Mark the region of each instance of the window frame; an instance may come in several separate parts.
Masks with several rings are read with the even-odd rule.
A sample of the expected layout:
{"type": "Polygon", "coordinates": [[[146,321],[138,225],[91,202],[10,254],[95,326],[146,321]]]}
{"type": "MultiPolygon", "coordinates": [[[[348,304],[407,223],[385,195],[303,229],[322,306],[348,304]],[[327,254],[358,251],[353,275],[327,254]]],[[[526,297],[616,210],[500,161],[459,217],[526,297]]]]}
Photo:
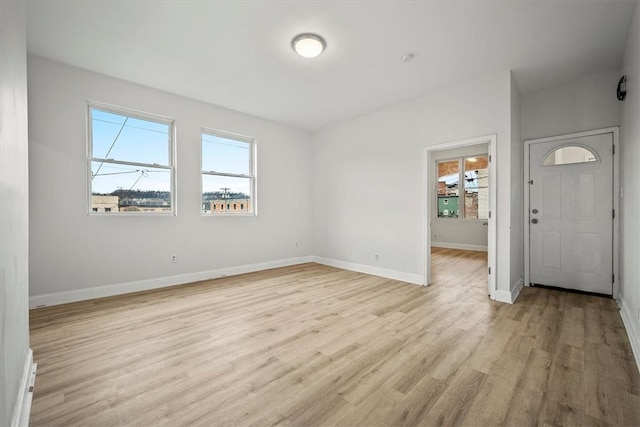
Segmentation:
{"type": "Polygon", "coordinates": [[[255,137],[248,136],[218,129],[202,126],[200,134],[200,215],[204,217],[258,217],[257,179],[257,143],[255,137]],[[209,212],[204,212],[202,208],[203,204],[202,196],[204,192],[204,182],[203,178],[205,175],[238,178],[249,178],[249,202],[252,207],[251,212],[237,212],[235,213],[228,208],[223,212],[215,212],[210,209],[209,212]],[[204,159],[203,150],[203,135],[208,135],[221,138],[228,139],[249,144],[249,175],[203,170],[203,163],[204,159]]]}
{"type": "Polygon", "coordinates": [[[87,215],[92,216],[177,216],[176,195],[177,190],[176,145],[176,132],[175,119],[168,117],[104,103],[87,100],[86,104],[87,142],[87,215]],[[110,164],[117,164],[169,170],[170,176],[170,198],[171,208],[170,212],[151,212],[147,211],[133,212],[95,212],[92,208],[92,165],[94,161],[110,164]],[[134,162],[93,157],[93,109],[143,120],[169,125],[168,138],[168,165],[162,165],[155,163],[134,162]]]}
{"type": "MultiPolygon", "coordinates": [[[[465,168],[465,159],[476,157],[485,157],[489,158],[489,153],[481,153],[479,154],[467,154],[460,156],[456,156],[448,158],[439,159],[435,161],[435,172],[436,176],[435,183],[435,219],[440,220],[452,220],[479,221],[486,222],[489,218],[465,218],[465,191],[466,187],[465,168]],[[441,163],[453,162],[451,161],[458,161],[458,205],[459,215],[456,217],[439,216],[439,197],[438,192],[439,172],[438,165],[441,163]]],[[[490,188],[487,184],[486,189],[490,188]]],[[[488,166],[486,170],[490,170],[488,166]]]]}

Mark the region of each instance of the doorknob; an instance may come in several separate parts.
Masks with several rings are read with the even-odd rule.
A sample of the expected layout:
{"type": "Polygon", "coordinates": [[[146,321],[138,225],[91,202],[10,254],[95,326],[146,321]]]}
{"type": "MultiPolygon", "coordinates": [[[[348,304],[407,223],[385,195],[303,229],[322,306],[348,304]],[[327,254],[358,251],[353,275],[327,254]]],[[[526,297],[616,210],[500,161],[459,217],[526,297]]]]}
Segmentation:
{"type": "Polygon", "coordinates": [[[531,221],[531,223],[536,224],[538,223],[538,219],[537,218],[533,218],[531,221]]]}
{"type": "Polygon", "coordinates": [[[535,207],[532,211],[533,214],[537,214],[538,213],[538,209],[535,209],[535,207]]]}

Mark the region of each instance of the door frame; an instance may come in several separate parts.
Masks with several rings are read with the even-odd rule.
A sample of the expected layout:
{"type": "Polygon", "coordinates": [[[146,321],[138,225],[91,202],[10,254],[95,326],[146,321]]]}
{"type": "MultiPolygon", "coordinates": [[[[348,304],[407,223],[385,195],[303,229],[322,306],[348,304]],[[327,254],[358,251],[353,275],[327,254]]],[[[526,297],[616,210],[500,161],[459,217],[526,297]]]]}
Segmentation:
{"type": "Polygon", "coordinates": [[[423,248],[425,264],[424,271],[423,286],[431,285],[431,222],[434,209],[434,202],[429,196],[435,170],[431,152],[473,145],[488,144],[488,152],[490,157],[489,168],[489,205],[490,217],[488,221],[488,243],[487,247],[488,259],[488,296],[495,301],[496,287],[496,248],[497,234],[496,221],[497,193],[496,189],[497,161],[496,153],[497,149],[497,134],[492,134],[473,138],[452,141],[426,146],[423,149],[423,248]]]}
{"type": "Polygon", "coordinates": [[[524,278],[525,286],[530,286],[530,224],[529,220],[530,202],[530,164],[529,152],[531,144],[560,141],[570,139],[606,134],[611,133],[612,135],[614,149],[613,162],[613,187],[612,189],[613,207],[615,214],[613,221],[613,240],[612,244],[613,260],[613,273],[614,277],[612,291],[612,295],[614,299],[618,299],[619,281],[619,224],[620,210],[619,206],[620,200],[619,163],[619,127],[611,127],[587,131],[542,138],[526,140],[524,150],[524,207],[523,211],[524,217],[524,278]]]}

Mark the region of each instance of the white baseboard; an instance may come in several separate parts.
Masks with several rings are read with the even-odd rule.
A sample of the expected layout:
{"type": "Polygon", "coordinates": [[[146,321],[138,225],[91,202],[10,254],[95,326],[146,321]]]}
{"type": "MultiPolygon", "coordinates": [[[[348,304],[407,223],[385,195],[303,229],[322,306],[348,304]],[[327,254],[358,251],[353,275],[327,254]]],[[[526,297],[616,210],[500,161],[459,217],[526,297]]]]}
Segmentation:
{"type": "Polygon", "coordinates": [[[636,318],[631,311],[631,307],[628,306],[625,299],[622,298],[617,301],[620,308],[620,312],[632,349],[638,369],[640,370],[640,328],[635,320],[636,318]]]}
{"type": "Polygon", "coordinates": [[[29,423],[33,393],[33,388],[35,383],[35,379],[37,364],[33,363],[33,354],[32,349],[29,349],[26,358],[25,363],[15,407],[13,413],[11,427],[27,427],[29,423]]]}
{"type": "Polygon", "coordinates": [[[432,247],[436,247],[450,249],[457,249],[464,250],[479,251],[488,252],[488,246],[475,245],[458,243],[434,242],[432,240],[431,245],[432,247]]]}
{"type": "Polygon", "coordinates": [[[516,300],[524,285],[523,279],[521,277],[516,284],[512,288],[510,291],[502,290],[496,290],[495,295],[495,300],[499,302],[513,304],[516,300]]]}
{"type": "Polygon", "coordinates": [[[414,284],[422,285],[424,280],[423,275],[414,274],[393,270],[376,267],[332,259],[321,257],[313,257],[314,262],[321,264],[343,269],[382,277],[406,282],[414,284]]]}
{"type": "Polygon", "coordinates": [[[105,286],[31,296],[29,300],[29,307],[34,308],[61,304],[111,296],[160,288],[193,282],[247,273],[269,269],[305,263],[314,261],[314,257],[308,256],[259,263],[184,274],[105,286]]]}

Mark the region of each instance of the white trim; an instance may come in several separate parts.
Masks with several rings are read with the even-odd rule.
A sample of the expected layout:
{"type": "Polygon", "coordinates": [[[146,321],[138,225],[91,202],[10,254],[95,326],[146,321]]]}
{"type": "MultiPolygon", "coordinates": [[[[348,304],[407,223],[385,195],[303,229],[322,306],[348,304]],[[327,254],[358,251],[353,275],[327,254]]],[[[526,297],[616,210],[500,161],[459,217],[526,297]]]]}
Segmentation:
{"type": "Polygon", "coordinates": [[[433,168],[431,156],[431,152],[466,146],[488,143],[488,152],[490,156],[489,169],[489,209],[492,217],[488,219],[488,243],[487,247],[488,257],[488,266],[491,272],[488,276],[488,293],[491,299],[496,299],[496,281],[497,271],[496,267],[497,249],[497,229],[496,225],[497,209],[497,134],[489,135],[431,145],[423,147],[423,234],[422,257],[424,264],[424,272],[422,283],[428,286],[431,282],[431,234],[430,230],[432,213],[430,196],[430,178],[433,168]]]}
{"type": "Polygon", "coordinates": [[[619,234],[620,202],[620,182],[619,178],[620,170],[619,154],[620,150],[619,145],[619,130],[618,126],[600,129],[529,140],[525,140],[524,157],[524,207],[523,211],[524,219],[524,282],[528,287],[530,283],[530,224],[529,220],[530,202],[530,185],[528,184],[530,180],[529,153],[530,145],[536,143],[542,143],[611,133],[613,138],[613,142],[616,151],[613,157],[613,209],[615,209],[616,214],[613,220],[613,270],[614,280],[612,290],[612,295],[614,299],[618,299],[619,283],[619,234]]]}
{"type": "Polygon", "coordinates": [[[30,309],[117,295],[155,289],[223,277],[312,262],[353,271],[421,285],[423,280],[423,275],[409,273],[332,259],[314,256],[302,257],[238,266],[206,271],[138,281],[77,290],[31,296],[29,300],[30,309]]]}
{"type": "Polygon", "coordinates": [[[37,364],[33,363],[33,351],[29,348],[26,359],[18,393],[12,419],[11,427],[25,427],[29,425],[30,416],[33,393],[33,388],[35,383],[35,379],[37,364]]]}
{"type": "Polygon", "coordinates": [[[120,284],[116,284],[90,288],[31,296],[28,301],[30,309],[41,307],[105,297],[166,287],[182,284],[259,271],[268,269],[313,262],[313,257],[298,257],[286,259],[217,269],[212,270],[137,281],[120,284]]]}
{"type": "Polygon", "coordinates": [[[458,243],[438,242],[432,241],[431,244],[432,247],[437,247],[441,248],[454,249],[477,251],[488,252],[488,246],[476,245],[458,243]]]}
{"type": "Polygon", "coordinates": [[[621,298],[618,302],[620,308],[620,312],[623,323],[629,339],[638,369],[640,369],[640,329],[637,322],[634,321],[635,317],[626,303],[624,298],[621,298]]]}
{"type": "MultiPolygon", "coordinates": [[[[170,171],[170,195],[171,211],[166,213],[162,212],[127,212],[126,216],[177,216],[177,169],[176,128],[175,119],[138,110],[90,100],[86,100],[86,131],[87,183],[86,193],[87,197],[87,216],[93,216],[97,214],[92,211],[92,197],[93,193],[92,180],[92,162],[97,161],[109,163],[165,169],[170,171]],[[98,158],[93,155],[93,110],[98,110],[104,112],[130,117],[151,122],[160,123],[168,125],[168,164],[163,166],[150,163],[131,162],[119,160],[98,158]]],[[[121,213],[116,214],[99,214],[96,216],[125,216],[121,213]]]]}
{"type": "Polygon", "coordinates": [[[523,289],[524,283],[521,277],[511,291],[501,290],[496,290],[496,296],[495,300],[499,302],[507,303],[512,304],[515,302],[521,291],[523,289]]]}
{"type": "MultiPolygon", "coordinates": [[[[614,210],[616,213],[613,223],[613,272],[614,276],[613,289],[613,293],[612,297],[617,300],[618,296],[620,281],[619,252],[620,246],[620,219],[621,215],[620,202],[620,160],[619,129],[618,127],[609,128],[613,135],[614,152],[613,161],[614,172],[613,173],[613,200],[614,210]]],[[[636,360],[639,364],[640,362],[636,354],[636,360]]]]}
{"type": "Polygon", "coordinates": [[[203,213],[201,205],[200,212],[201,217],[241,216],[249,217],[250,216],[258,216],[257,209],[257,141],[255,137],[245,135],[208,127],[201,125],[200,142],[200,167],[201,171],[200,178],[200,194],[204,193],[203,182],[203,175],[218,176],[227,176],[245,178],[250,179],[249,199],[251,204],[252,211],[243,214],[225,213],[203,213]],[[217,173],[214,171],[205,171],[202,169],[203,155],[203,136],[205,135],[243,142],[249,144],[249,175],[241,175],[221,173],[217,173]]]}
{"type": "Polygon", "coordinates": [[[423,285],[423,276],[419,274],[413,274],[400,271],[387,269],[349,262],[321,257],[313,257],[313,262],[325,265],[343,269],[391,279],[410,283],[419,285],[423,285]]]}

